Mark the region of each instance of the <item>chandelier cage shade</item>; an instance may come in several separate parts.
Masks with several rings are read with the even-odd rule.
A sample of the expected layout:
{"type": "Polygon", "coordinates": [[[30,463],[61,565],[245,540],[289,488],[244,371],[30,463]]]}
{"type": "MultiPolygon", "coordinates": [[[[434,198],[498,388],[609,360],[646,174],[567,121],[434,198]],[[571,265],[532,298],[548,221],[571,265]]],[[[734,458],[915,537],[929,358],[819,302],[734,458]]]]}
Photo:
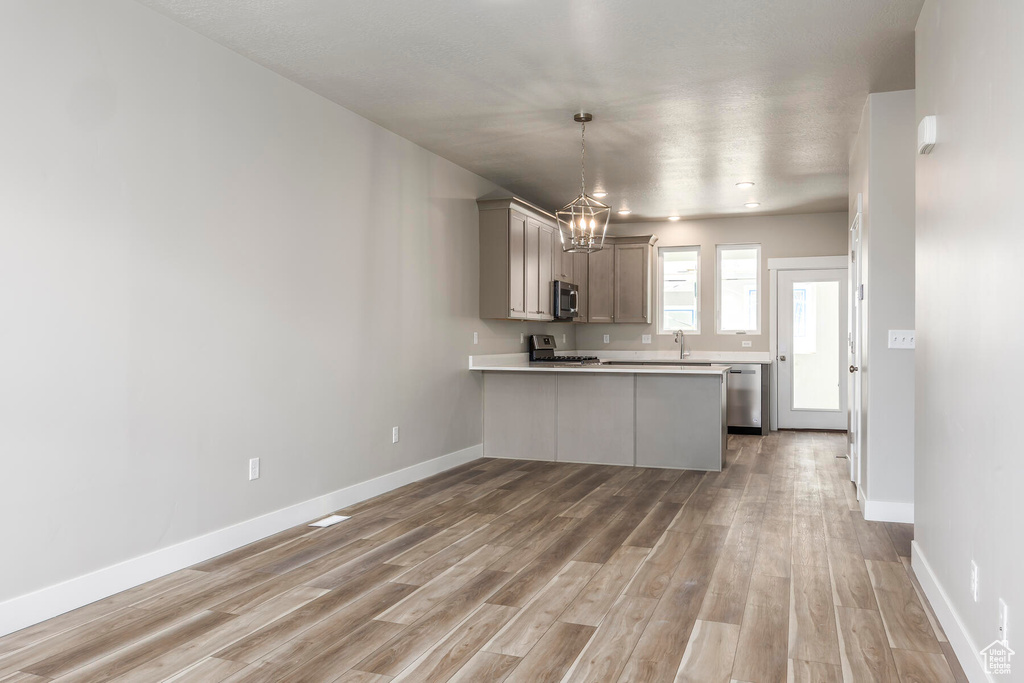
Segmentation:
{"type": "Polygon", "coordinates": [[[556,213],[563,252],[589,253],[601,250],[604,245],[606,232],[611,212],[610,207],[587,194],[585,184],[585,125],[593,117],[589,114],[582,113],[574,116],[574,120],[581,124],[581,169],[580,194],[556,213]]]}
{"type": "Polygon", "coordinates": [[[611,212],[610,207],[582,192],[578,197],[556,212],[563,251],[570,252],[590,253],[602,249],[611,212]]]}

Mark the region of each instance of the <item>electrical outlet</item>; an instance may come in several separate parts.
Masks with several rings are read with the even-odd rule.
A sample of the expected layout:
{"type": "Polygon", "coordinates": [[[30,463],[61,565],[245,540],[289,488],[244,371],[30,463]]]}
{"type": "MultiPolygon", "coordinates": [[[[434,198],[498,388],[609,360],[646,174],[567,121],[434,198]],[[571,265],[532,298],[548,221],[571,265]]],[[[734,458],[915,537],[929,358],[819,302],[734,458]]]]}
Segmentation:
{"type": "Polygon", "coordinates": [[[393,445],[399,442],[399,436],[400,438],[399,430],[399,426],[394,426],[392,432],[393,445]]]}
{"type": "Polygon", "coordinates": [[[525,333],[521,333],[520,336],[520,342],[521,344],[525,342],[525,333]]]}
{"type": "Polygon", "coordinates": [[[567,335],[563,333],[562,338],[562,343],[564,346],[567,342],[567,335]]]}
{"type": "Polygon", "coordinates": [[[603,343],[610,343],[610,335],[606,334],[604,335],[603,336],[603,343]]]}
{"type": "Polygon", "coordinates": [[[248,477],[250,481],[258,479],[260,476],[260,458],[250,458],[249,461],[248,477]]]}
{"type": "Polygon", "coordinates": [[[972,559],[971,563],[970,588],[973,599],[974,602],[978,602],[979,596],[979,570],[977,565],[972,559]]]}
{"type": "Polygon", "coordinates": [[[479,343],[479,337],[478,332],[474,332],[473,335],[473,344],[476,345],[479,343]]]}
{"type": "Polygon", "coordinates": [[[642,335],[642,343],[645,344],[650,344],[652,341],[652,336],[649,334],[646,334],[642,335]]]}
{"type": "Polygon", "coordinates": [[[742,341],[741,344],[743,348],[751,348],[752,346],[752,341],[742,341]]]}
{"type": "Polygon", "coordinates": [[[888,348],[893,349],[914,349],[916,344],[915,335],[915,330],[888,330],[888,348]]]}
{"type": "Polygon", "coordinates": [[[1008,641],[1008,607],[1005,601],[1000,598],[999,601],[999,620],[1000,640],[1004,641],[1008,641]]]}

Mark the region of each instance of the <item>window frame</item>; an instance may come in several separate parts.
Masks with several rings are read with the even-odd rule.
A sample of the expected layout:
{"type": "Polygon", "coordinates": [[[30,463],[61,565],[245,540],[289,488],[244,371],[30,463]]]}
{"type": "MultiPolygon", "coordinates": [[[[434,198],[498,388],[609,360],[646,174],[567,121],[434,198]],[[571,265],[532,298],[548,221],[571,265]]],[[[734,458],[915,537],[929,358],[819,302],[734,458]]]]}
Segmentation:
{"type": "Polygon", "coordinates": [[[763,279],[762,272],[762,245],[758,243],[737,243],[733,244],[716,244],[715,297],[715,322],[716,334],[728,336],[743,335],[750,335],[754,336],[762,334],[763,279]],[[721,304],[722,286],[722,256],[724,251],[745,250],[756,249],[756,286],[757,290],[756,303],[756,325],[755,329],[739,330],[722,330],[721,304]]]}
{"type": "Polygon", "coordinates": [[[657,283],[658,289],[657,304],[658,308],[656,326],[657,324],[657,334],[666,336],[675,334],[675,329],[670,330],[664,329],[664,281],[663,252],[695,252],[697,257],[695,298],[696,304],[695,319],[696,331],[683,331],[688,336],[700,336],[702,327],[701,317],[701,245],[676,245],[674,246],[661,246],[657,248],[657,283]]]}

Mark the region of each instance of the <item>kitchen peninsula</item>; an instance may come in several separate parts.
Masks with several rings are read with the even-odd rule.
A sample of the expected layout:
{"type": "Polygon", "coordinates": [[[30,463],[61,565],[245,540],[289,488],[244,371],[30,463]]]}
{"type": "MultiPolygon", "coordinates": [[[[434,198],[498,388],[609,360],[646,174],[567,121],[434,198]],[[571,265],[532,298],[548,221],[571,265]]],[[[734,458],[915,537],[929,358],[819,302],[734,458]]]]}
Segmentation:
{"type": "Polygon", "coordinates": [[[573,367],[531,365],[525,353],[499,356],[470,357],[470,370],[482,373],[484,401],[483,448],[487,457],[718,471],[723,468],[726,445],[726,387],[727,365],[694,366],[678,365],[588,365],[573,367]]]}

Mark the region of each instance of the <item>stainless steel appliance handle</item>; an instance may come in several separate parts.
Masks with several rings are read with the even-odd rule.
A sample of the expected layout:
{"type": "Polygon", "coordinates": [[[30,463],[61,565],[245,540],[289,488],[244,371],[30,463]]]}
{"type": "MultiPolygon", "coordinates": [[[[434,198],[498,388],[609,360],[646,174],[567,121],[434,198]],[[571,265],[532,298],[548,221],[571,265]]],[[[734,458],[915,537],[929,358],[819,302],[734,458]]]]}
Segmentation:
{"type": "Polygon", "coordinates": [[[570,311],[574,313],[578,311],[578,290],[570,290],[570,311]]]}

